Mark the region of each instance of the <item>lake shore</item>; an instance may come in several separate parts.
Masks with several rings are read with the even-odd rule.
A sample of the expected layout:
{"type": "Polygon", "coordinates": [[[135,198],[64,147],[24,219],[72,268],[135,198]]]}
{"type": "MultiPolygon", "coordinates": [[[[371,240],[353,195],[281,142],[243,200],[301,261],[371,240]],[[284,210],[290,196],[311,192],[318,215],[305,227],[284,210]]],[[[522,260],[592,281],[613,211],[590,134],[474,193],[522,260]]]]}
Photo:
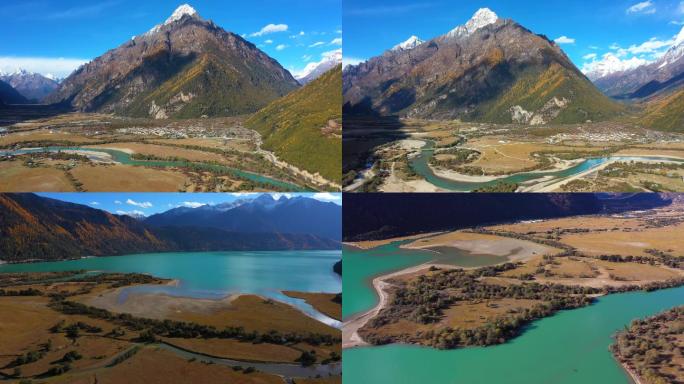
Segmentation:
{"type": "Polygon", "coordinates": [[[437,235],[444,232],[430,232],[432,233],[427,233],[412,235],[391,238],[387,239],[377,240],[371,240],[351,242],[343,242],[344,245],[364,250],[375,248],[395,242],[401,241],[421,239],[422,238],[437,235]]]}

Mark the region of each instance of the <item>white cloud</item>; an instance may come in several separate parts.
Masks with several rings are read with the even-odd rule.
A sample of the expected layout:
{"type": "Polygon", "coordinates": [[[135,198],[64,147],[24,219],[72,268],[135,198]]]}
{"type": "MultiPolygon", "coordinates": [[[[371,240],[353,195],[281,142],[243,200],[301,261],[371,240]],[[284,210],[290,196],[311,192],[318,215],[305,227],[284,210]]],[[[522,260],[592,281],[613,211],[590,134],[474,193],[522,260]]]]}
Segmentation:
{"type": "Polygon", "coordinates": [[[613,50],[618,57],[626,57],[630,55],[637,55],[646,54],[655,57],[662,55],[674,42],[674,38],[664,41],[654,37],[640,44],[634,44],[626,48],[623,48],[616,44],[611,45],[609,49],[613,50]]]}
{"type": "Polygon", "coordinates": [[[342,45],[342,38],[339,37],[334,39],[328,44],[331,45],[342,45]]]}
{"type": "Polygon", "coordinates": [[[564,35],[559,37],[554,40],[557,44],[573,44],[575,43],[575,39],[574,38],[570,38],[564,35]]]}
{"type": "Polygon", "coordinates": [[[673,20],[672,22],[671,20],[669,24],[682,26],[683,24],[684,26],[684,21],[677,21],[673,20]]]}
{"type": "Polygon", "coordinates": [[[88,204],[95,206],[100,205],[100,203],[96,201],[93,201],[88,204]]]}
{"type": "Polygon", "coordinates": [[[264,35],[279,32],[284,32],[288,30],[288,25],[286,24],[269,24],[265,26],[259,31],[251,34],[249,35],[252,37],[262,36],[264,35]]]}
{"type": "Polygon", "coordinates": [[[134,210],[128,211],[118,210],[115,212],[119,215],[136,216],[146,216],[144,212],[139,210],[134,210]]]}
{"type": "Polygon", "coordinates": [[[650,63],[650,61],[639,57],[621,58],[612,52],[608,52],[602,56],[600,60],[595,57],[590,60],[592,61],[585,62],[581,69],[583,73],[587,74],[590,78],[595,79],[614,73],[632,69],[642,65],[650,63]]]}
{"type": "Polygon", "coordinates": [[[591,45],[587,48],[594,50],[598,50],[599,48],[600,47],[593,45],[591,45]]]}
{"type": "Polygon", "coordinates": [[[304,36],[305,34],[305,32],[304,31],[300,31],[299,34],[299,36],[304,36]]]}
{"type": "Polygon", "coordinates": [[[311,60],[312,58],[312,56],[310,55],[303,55],[302,58],[304,62],[307,62],[311,60]]]}
{"type": "Polygon", "coordinates": [[[267,44],[272,44],[273,42],[273,40],[267,39],[269,40],[265,40],[264,43],[267,44]]]}
{"type": "Polygon", "coordinates": [[[118,205],[120,205],[123,203],[119,200],[115,200],[114,203],[118,205]]]}
{"type": "Polygon", "coordinates": [[[340,29],[339,29],[335,31],[335,33],[340,34],[342,34],[342,30],[340,29]]]}
{"type": "Polygon", "coordinates": [[[314,43],[310,45],[309,44],[309,48],[311,48],[321,46],[325,44],[324,42],[320,41],[314,43]]]}
{"type": "Polygon", "coordinates": [[[150,202],[137,202],[129,198],[130,199],[127,199],[126,203],[130,205],[139,207],[144,209],[152,207],[154,205],[150,202]]]}
{"type": "Polygon", "coordinates": [[[87,63],[88,59],[72,58],[29,57],[22,57],[2,56],[0,59],[0,71],[7,72],[13,72],[19,69],[23,69],[27,71],[39,73],[45,75],[52,74],[58,77],[66,77],[83,64],[87,63]]]}
{"type": "Polygon", "coordinates": [[[684,1],[680,1],[678,8],[678,12],[682,14],[684,14],[684,1]]]}
{"type": "Polygon", "coordinates": [[[595,53],[589,53],[591,54],[584,55],[583,58],[585,60],[595,59],[597,56],[597,54],[595,53]]]}
{"type": "Polygon", "coordinates": [[[367,60],[365,59],[360,58],[345,56],[343,56],[343,67],[346,67],[350,65],[354,66],[364,62],[367,60]]]}
{"type": "Polygon", "coordinates": [[[650,0],[646,0],[648,1],[641,2],[633,5],[626,10],[626,13],[631,14],[655,14],[656,10],[654,2],[650,0]]]}
{"type": "MultiPolygon", "coordinates": [[[[290,70],[292,74],[296,79],[300,79],[313,71],[317,67],[321,64],[337,57],[342,57],[342,49],[340,48],[334,50],[321,53],[321,60],[317,62],[309,62],[303,69],[298,71],[290,70]]],[[[304,55],[305,62],[310,60],[312,56],[304,55]]]]}
{"type": "Polygon", "coordinates": [[[182,206],[190,208],[197,208],[206,205],[205,203],[195,202],[190,201],[187,201],[183,202],[178,206],[182,206]]]}
{"type": "Polygon", "coordinates": [[[321,192],[323,193],[315,193],[312,197],[317,200],[321,201],[332,202],[341,202],[342,197],[340,193],[321,192]]]}
{"type": "Polygon", "coordinates": [[[281,51],[287,48],[288,46],[284,44],[280,44],[276,46],[276,50],[281,51]]]}

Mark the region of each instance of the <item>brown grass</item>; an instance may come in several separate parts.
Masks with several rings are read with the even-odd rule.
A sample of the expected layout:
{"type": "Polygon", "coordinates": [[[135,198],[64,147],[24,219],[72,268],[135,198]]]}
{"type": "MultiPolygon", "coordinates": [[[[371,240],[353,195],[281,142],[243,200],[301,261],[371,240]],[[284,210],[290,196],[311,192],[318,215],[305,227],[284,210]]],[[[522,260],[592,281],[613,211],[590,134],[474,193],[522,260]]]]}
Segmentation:
{"type": "Polygon", "coordinates": [[[215,161],[224,162],[225,159],[221,155],[211,152],[207,152],[161,145],[152,144],[134,143],[130,142],[128,143],[113,143],[88,146],[90,148],[106,148],[128,150],[138,153],[166,158],[175,156],[192,161],[215,161]]]}
{"type": "Polygon", "coordinates": [[[123,165],[101,166],[91,166],[87,165],[74,168],[71,172],[77,180],[81,182],[86,190],[92,192],[98,191],[125,192],[129,191],[144,192],[176,192],[183,188],[186,181],[187,177],[181,172],[123,165]]]}
{"type": "Polygon", "coordinates": [[[47,167],[33,168],[26,167],[19,161],[5,161],[0,163],[0,191],[5,192],[41,192],[45,191],[56,192],[71,192],[75,190],[62,170],[47,167]]]}
{"type": "Polygon", "coordinates": [[[264,344],[254,344],[228,339],[195,339],[165,338],[164,340],[174,345],[200,353],[232,359],[241,360],[272,362],[293,362],[300,356],[301,352],[293,348],[284,345],[264,344]]]}
{"type": "Polygon", "coordinates": [[[590,255],[612,254],[629,255],[639,255],[644,256],[648,254],[644,252],[647,249],[669,250],[671,254],[680,255],[684,254],[684,242],[681,241],[681,234],[684,233],[684,223],[676,225],[657,228],[647,228],[637,231],[624,232],[620,231],[604,233],[591,233],[569,234],[562,237],[562,241],[576,248],[583,253],[590,255]]]}
{"type": "Polygon", "coordinates": [[[92,384],[95,380],[98,384],[121,383],[159,384],[176,383],[208,383],[263,384],[282,384],[283,380],[278,376],[256,372],[248,374],[236,371],[229,367],[205,364],[199,361],[190,362],[175,355],[171,352],[148,347],[138,352],[134,356],[111,368],[80,374],[68,374],[60,376],[54,383],[92,384]]]}
{"type": "Polygon", "coordinates": [[[340,335],[340,331],[307,316],[298,310],[288,305],[252,295],[242,295],[231,302],[230,307],[208,313],[190,312],[185,312],[178,314],[169,314],[171,318],[186,321],[190,321],[220,327],[241,326],[250,331],[266,332],[273,330],[308,334],[310,332],[336,335],[340,335]]]}
{"type": "Polygon", "coordinates": [[[290,291],[283,291],[284,294],[291,297],[303,299],[317,310],[322,313],[336,320],[341,320],[342,312],[342,305],[333,301],[336,295],[337,294],[325,293],[314,293],[290,291]]]}
{"type": "Polygon", "coordinates": [[[82,143],[87,143],[97,141],[97,140],[79,135],[61,131],[56,131],[52,133],[46,130],[39,131],[35,131],[15,133],[0,137],[0,146],[13,145],[11,144],[35,141],[66,141],[82,143]]]}

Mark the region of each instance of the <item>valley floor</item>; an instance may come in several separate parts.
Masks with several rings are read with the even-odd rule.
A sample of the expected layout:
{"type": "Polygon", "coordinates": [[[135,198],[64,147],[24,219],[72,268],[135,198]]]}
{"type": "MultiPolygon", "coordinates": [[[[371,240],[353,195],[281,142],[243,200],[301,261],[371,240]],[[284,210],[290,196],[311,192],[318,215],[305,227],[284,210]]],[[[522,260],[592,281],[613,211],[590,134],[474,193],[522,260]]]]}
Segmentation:
{"type": "Polygon", "coordinates": [[[345,120],[344,137],[344,191],[423,192],[470,191],[487,192],[583,192],[684,191],[684,135],[648,130],[627,122],[604,122],[551,126],[530,126],[464,123],[456,121],[395,120],[385,121],[353,117],[345,120]]]}
{"type": "Polygon", "coordinates": [[[373,278],[371,284],[378,298],[375,308],[346,319],[343,328],[343,349],[371,344],[406,343],[448,349],[478,345],[499,344],[517,336],[525,325],[534,320],[553,315],[557,310],[578,308],[590,304],[595,297],[617,292],[660,289],[684,284],[684,248],[675,240],[684,228],[684,207],[679,200],[669,206],[650,210],[622,214],[582,216],[498,225],[419,237],[409,242],[404,239],[389,239],[376,245],[404,241],[401,248],[442,252],[450,248],[468,252],[475,258],[485,255],[505,255],[508,261],[483,267],[464,267],[449,263],[447,255],[436,255],[436,260],[373,278]]]}
{"type": "Polygon", "coordinates": [[[6,117],[5,129],[0,131],[0,190],[7,192],[42,191],[158,191],[177,192],[269,191],[315,190],[339,191],[339,184],[298,168],[279,159],[276,155],[261,148],[261,139],[258,133],[244,126],[245,117],[178,120],[158,120],[116,117],[112,115],[81,113],[64,113],[22,121],[6,117]]]}
{"type": "MultiPolygon", "coordinates": [[[[152,294],[137,294],[122,300],[119,294],[122,289],[135,285],[174,283],[145,275],[131,274],[87,274],[77,271],[53,273],[20,273],[0,275],[0,337],[4,341],[0,347],[0,381],[39,380],[57,383],[123,382],[140,383],[202,382],[269,383],[341,383],[340,331],[317,321],[288,305],[251,295],[236,296],[220,300],[173,298],[152,294]]],[[[312,300],[325,304],[327,295],[309,294],[312,300]]]]}

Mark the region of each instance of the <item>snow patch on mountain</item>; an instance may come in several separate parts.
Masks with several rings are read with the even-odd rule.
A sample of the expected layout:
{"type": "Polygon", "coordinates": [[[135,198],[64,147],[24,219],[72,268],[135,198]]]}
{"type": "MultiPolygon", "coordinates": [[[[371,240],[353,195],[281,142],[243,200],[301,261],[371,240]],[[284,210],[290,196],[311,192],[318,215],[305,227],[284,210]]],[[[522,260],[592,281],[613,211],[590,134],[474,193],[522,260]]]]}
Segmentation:
{"type": "Polygon", "coordinates": [[[413,35],[405,41],[395,46],[390,50],[393,51],[401,51],[410,50],[415,48],[425,42],[416,36],[414,35],[413,35]]]}
{"type": "Polygon", "coordinates": [[[654,64],[656,68],[660,69],[681,59],[684,55],[684,26],[676,37],[666,42],[672,44],[662,56],[649,59],[634,56],[630,58],[619,58],[623,55],[610,52],[603,55],[602,60],[593,60],[584,64],[582,70],[590,80],[594,81],[616,73],[630,71],[643,66],[654,64]]]}
{"type": "MultiPolygon", "coordinates": [[[[187,15],[191,17],[199,17],[198,13],[193,7],[188,4],[183,4],[176,8],[176,9],[172,14],[163,24],[158,24],[146,33],[150,34],[158,32],[162,27],[173,23],[180,20],[187,15]]],[[[132,39],[136,39],[134,35],[132,39]]]]}
{"type": "Polygon", "coordinates": [[[634,57],[627,59],[621,59],[612,53],[606,53],[601,60],[594,61],[584,64],[581,71],[586,74],[589,79],[593,81],[609,75],[615,73],[626,71],[645,65],[652,63],[652,61],[636,57],[634,57]]]}
{"type": "Polygon", "coordinates": [[[303,85],[309,83],[329,70],[339,65],[342,61],[342,49],[335,50],[322,53],[322,59],[317,62],[309,62],[302,71],[292,74],[298,82],[303,85]]]}
{"type": "Polygon", "coordinates": [[[451,38],[458,37],[464,37],[470,35],[479,29],[494,23],[498,20],[498,15],[488,8],[480,8],[465,25],[459,26],[447,33],[447,37],[451,38]]]}

